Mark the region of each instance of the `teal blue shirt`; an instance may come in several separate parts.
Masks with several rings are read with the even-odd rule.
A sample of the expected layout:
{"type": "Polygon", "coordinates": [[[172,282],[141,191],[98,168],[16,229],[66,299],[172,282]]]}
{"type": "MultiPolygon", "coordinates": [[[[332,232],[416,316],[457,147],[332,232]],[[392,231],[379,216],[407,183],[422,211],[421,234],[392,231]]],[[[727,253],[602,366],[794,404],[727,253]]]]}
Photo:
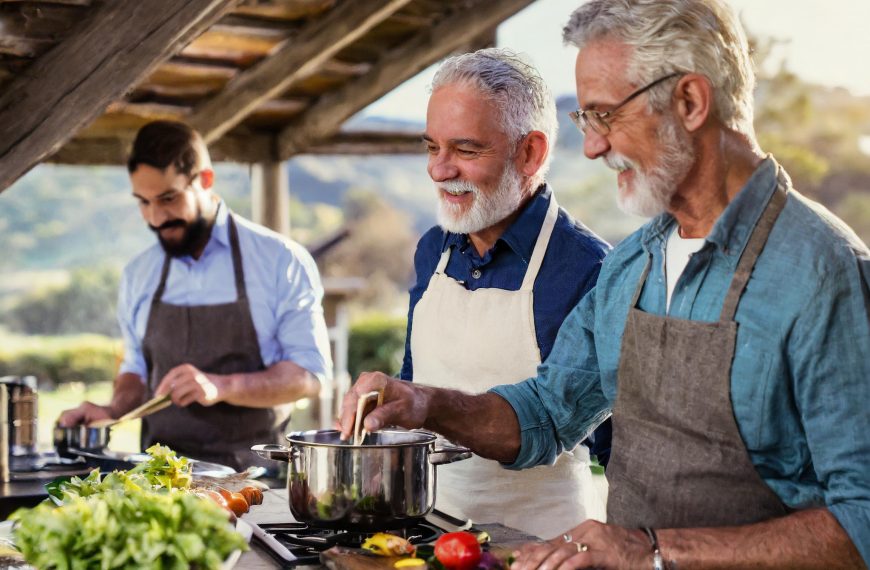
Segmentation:
{"type": "MultiPolygon", "coordinates": [[[[797,509],[827,506],[848,533],[870,566],[870,317],[868,313],[870,257],[867,247],[839,218],[792,190],[759,259],[737,309],[738,335],[731,375],[731,400],[739,429],[757,471],[787,506],[797,509]]],[[[611,411],[617,392],[617,371],[624,325],[630,301],[647,259],[652,256],[652,269],[639,301],[639,309],[656,315],[666,314],[665,245],[675,219],[667,213],[654,219],[620,243],[604,261],[596,286],[565,319],[548,359],[538,367],[538,376],[518,384],[493,388],[516,410],[521,430],[521,449],[514,463],[506,467],[518,469],[553,462],[557,454],[579,442],[611,411]]],[[[718,219],[701,250],[692,256],[673,292],[669,315],[676,318],[716,322],[741,252],[776,185],[776,163],[768,157],[718,219]]]]}

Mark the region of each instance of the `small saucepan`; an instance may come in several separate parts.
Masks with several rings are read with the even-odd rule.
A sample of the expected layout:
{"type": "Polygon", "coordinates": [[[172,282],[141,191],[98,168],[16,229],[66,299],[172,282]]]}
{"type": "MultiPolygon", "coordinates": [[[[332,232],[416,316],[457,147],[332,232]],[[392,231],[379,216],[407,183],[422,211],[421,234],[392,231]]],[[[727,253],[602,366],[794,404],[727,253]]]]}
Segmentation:
{"type": "Polygon", "coordinates": [[[54,445],[59,455],[67,458],[76,456],[76,451],[83,451],[93,453],[99,453],[105,450],[108,444],[110,436],[110,426],[103,426],[97,427],[82,425],[70,427],[63,427],[55,425],[54,430],[54,445]]]}
{"type": "Polygon", "coordinates": [[[290,511],[297,521],[323,527],[379,529],[400,527],[423,518],[432,510],[435,502],[436,465],[454,462],[471,457],[470,450],[463,447],[436,445],[437,436],[429,431],[389,429],[368,434],[362,446],[341,440],[338,430],[321,430],[289,433],[286,437],[290,446],[270,444],[253,446],[252,450],[265,458],[289,462],[287,485],[290,511]]]}

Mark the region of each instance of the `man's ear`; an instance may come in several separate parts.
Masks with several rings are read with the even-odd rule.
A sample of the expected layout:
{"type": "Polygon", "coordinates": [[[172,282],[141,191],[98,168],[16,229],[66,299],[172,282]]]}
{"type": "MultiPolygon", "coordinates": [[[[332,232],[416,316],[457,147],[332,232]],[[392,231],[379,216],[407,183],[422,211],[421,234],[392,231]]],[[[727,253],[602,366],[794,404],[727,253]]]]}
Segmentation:
{"type": "Polygon", "coordinates": [[[206,190],[211,189],[214,183],[214,171],[209,168],[201,170],[199,174],[201,187],[206,190]]]}
{"type": "Polygon", "coordinates": [[[528,177],[534,176],[540,169],[548,154],[549,150],[549,144],[546,135],[540,131],[531,131],[525,136],[517,153],[517,171],[522,174],[528,177]]]}
{"type": "Polygon", "coordinates": [[[713,112],[714,100],[713,88],[708,78],[700,74],[690,73],[680,77],[674,92],[674,99],[676,107],[676,113],[687,131],[693,132],[701,128],[713,112]]]}

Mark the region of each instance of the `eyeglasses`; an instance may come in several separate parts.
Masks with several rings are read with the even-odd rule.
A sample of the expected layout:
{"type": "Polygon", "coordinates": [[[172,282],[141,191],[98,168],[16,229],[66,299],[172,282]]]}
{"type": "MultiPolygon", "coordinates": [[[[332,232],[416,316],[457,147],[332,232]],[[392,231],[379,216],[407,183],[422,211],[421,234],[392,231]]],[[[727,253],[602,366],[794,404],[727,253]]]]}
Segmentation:
{"type": "Polygon", "coordinates": [[[665,81],[684,74],[680,72],[675,72],[658,79],[635,91],[608,111],[602,112],[594,110],[585,110],[579,109],[568,113],[573,122],[580,131],[585,134],[590,126],[594,131],[600,135],[605,136],[610,133],[611,128],[608,119],[619,109],[640,95],[665,81]]]}

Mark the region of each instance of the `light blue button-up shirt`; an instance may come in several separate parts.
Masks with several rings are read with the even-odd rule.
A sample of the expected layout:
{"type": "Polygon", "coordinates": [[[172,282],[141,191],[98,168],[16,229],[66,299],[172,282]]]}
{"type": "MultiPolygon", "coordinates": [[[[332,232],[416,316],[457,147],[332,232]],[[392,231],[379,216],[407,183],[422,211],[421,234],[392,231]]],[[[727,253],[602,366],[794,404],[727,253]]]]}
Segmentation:
{"type": "MultiPolygon", "coordinates": [[[[731,399],[740,432],[757,471],[787,506],[798,509],[826,505],[840,522],[870,566],[870,304],[870,254],[865,244],[843,223],[819,205],[790,190],[786,204],[771,233],[740,302],[735,319],[739,323],[736,350],[731,372],[731,399]]],[[[657,217],[619,244],[605,260],[595,289],[586,296],[563,323],[549,358],[539,367],[537,376],[519,384],[494,388],[516,411],[521,427],[521,449],[510,469],[552,463],[558,453],[577,444],[612,408],[617,393],[617,370],[625,321],[631,299],[648,257],[652,257],[652,269],[639,301],[639,309],[656,315],[666,314],[665,245],[675,219],[667,214],[657,217]]],[[[770,158],[764,161],[715,224],[702,249],[692,256],[673,293],[669,316],[707,322],[717,321],[736,265],[753,228],[776,185],[776,163],[770,158]]]]}
{"type": "MultiPolygon", "coordinates": [[[[322,309],[323,290],[317,268],[311,256],[301,245],[272,231],[236,216],[237,227],[246,287],[263,363],[268,367],[279,361],[291,361],[322,379],[330,376],[332,367],[327,332],[322,309]]],[[[227,206],[221,201],[210,238],[199,260],[188,256],[172,259],[162,301],[184,306],[227,303],[237,300],[229,235],[227,206]]],[[[165,252],[157,243],[132,260],[124,269],[119,293],[118,318],[124,342],[124,359],[120,368],[120,373],[135,373],[145,380],[148,376],[142,346],[154,293],[159,283],[165,252]]],[[[225,323],[230,328],[235,323],[225,323]]]]}

